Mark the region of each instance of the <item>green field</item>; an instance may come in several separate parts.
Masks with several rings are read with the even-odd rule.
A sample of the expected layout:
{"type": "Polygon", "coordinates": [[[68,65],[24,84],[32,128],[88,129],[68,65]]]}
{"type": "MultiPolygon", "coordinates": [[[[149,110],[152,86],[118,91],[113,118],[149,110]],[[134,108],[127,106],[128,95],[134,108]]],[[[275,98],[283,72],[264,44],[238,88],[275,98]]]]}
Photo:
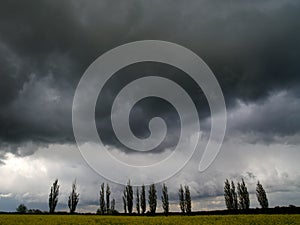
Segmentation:
{"type": "Polygon", "coordinates": [[[164,224],[183,224],[181,225],[190,224],[231,224],[229,225],[239,224],[300,224],[300,215],[223,215],[201,216],[172,216],[166,217],[162,216],[148,217],[114,216],[83,215],[5,215],[0,215],[0,224],[2,225],[15,224],[13,225],[28,224],[38,225],[42,224],[53,225],[90,224],[92,225],[97,224],[164,224]]]}

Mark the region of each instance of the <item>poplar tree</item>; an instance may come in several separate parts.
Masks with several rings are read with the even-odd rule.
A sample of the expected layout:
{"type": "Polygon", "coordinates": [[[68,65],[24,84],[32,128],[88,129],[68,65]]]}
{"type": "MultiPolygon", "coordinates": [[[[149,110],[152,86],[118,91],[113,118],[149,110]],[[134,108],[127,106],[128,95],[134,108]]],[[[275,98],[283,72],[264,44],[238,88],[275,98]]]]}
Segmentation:
{"type": "Polygon", "coordinates": [[[179,194],[178,192],[179,196],[179,203],[181,211],[184,215],[185,212],[185,205],[184,194],[184,190],[182,186],[183,185],[180,185],[179,194]]]}
{"type": "Polygon", "coordinates": [[[151,214],[155,214],[156,210],[157,202],[157,198],[155,184],[151,184],[150,186],[149,193],[149,197],[148,201],[149,205],[149,209],[151,214]]]}
{"type": "Polygon", "coordinates": [[[136,209],[138,214],[140,214],[140,198],[139,193],[139,189],[137,186],[136,191],[136,209]]]}
{"type": "Polygon", "coordinates": [[[105,212],[105,199],[104,194],[105,196],[105,190],[104,183],[102,183],[100,187],[100,196],[99,200],[100,204],[100,214],[104,214],[105,212]]]}
{"type": "Polygon", "coordinates": [[[169,206],[168,191],[167,187],[164,183],[162,189],[162,205],[164,212],[165,215],[168,215],[169,211],[169,206]]]}
{"type": "Polygon", "coordinates": [[[142,185],[141,192],[140,200],[141,208],[141,212],[143,215],[146,211],[146,198],[145,189],[145,185],[142,185]]]}
{"type": "Polygon", "coordinates": [[[68,202],[68,206],[70,210],[70,213],[73,214],[76,210],[77,205],[79,201],[79,193],[76,192],[76,180],[75,180],[72,185],[72,190],[70,195],[69,196],[68,202]]]}
{"type": "Polygon", "coordinates": [[[225,203],[228,210],[232,210],[233,208],[233,198],[231,189],[229,180],[227,179],[225,180],[224,189],[224,193],[225,203]]]}
{"type": "Polygon", "coordinates": [[[185,188],[185,212],[189,215],[191,212],[191,197],[190,193],[189,186],[186,185],[185,188]]]}
{"type": "Polygon", "coordinates": [[[51,187],[49,197],[49,211],[50,213],[54,213],[58,202],[59,188],[60,187],[58,183],[58,179],[56,179],[51,187]]]}
{"type": "Polygon", "coordinates": [[[233,200],[232,204],[233,210],[238,210],[238,199],[236,191],[235,185],[233,181],[231,181],[231,192],[233,200]]]}
{"type": "Polygon", "coordinates": [[[110,211],[110,195],[111,193],[109,184],[107,184],[106,187],[106,210],[108,214],[110,211]]]}
{"type": "Polygon", "coordinates": [[[263,187],[259,181],[258,182],[256,188],[256,193],[257,199],[259,203],[263,209],[268,208],[268,201],[266,193],[263,187]]]}
{"type": "Polygon", "coordinates": [[[129,180],[125,188],[126,192],[126,202],[129,215],[130,214],[132,213],[133,207],[133,189],[130,183],[130,180],[129,180]]]}
{"type": "Polygon", "coordinates": [[[243,178],[241,183],[238,183],[238,192],[239,204],[239,208],[245,210],[249,209],[250,205],[250,203],[249,194],[247,188],[245,184],[244,180],[243,178]]]}

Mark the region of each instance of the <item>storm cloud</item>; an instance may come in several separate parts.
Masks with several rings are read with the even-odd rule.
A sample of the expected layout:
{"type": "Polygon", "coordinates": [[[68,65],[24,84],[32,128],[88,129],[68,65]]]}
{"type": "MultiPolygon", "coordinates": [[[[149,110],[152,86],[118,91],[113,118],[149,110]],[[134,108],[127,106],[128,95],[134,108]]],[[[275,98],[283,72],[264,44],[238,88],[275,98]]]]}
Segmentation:
{"type": "MultiPolygon", "coordinates": [[[[150,3],[146,1],[131,1],[127,2],[89,1],[82,2],[62,1],[58,4],[51,1],[34,1],[21,3],[17,1],[4,1],[1,5],[0,21],[1,73],[1,105],[0,118],[1,124],[0,137],[2,142],[17,143],[25,141],[35,141],[44,143],[68,142],[73,140],[71,124],[71,106],[75,88],[81,76],[90,63],[101,54],[113,47],[135,40],[148,39],[160,39],[181,44],[191,49],[206,61],[216,76],[224,93],[228,108],[233,107],[238,99],[247,103],[263,101],[266,97],[281,90],[288,91],[298,88],[299,82],[299,55],[300,49],[299,38],[299,3],[292,1],[241,3],[205,1],[185,3],[180,1],[155,1],[150,3]]],[[[254,131],[261,128],[253,127],[254,131]]],[[[298,126],[293,131],[298,132],[298,126]]]]}
{"type": "MultiPolygon", "coordinates": [[[[284,191],[280,182],[285,181],[290,184],[291,189],[299,191],[299,184],[293,181],[299,178],[298,172],[293,178],[290,174],[295,172],[292,168],[262,169],[267,175],[258,170],[254,171],[246,165],[235,164],[235,171],[240,170],[243,175],[224,170],[238,157],[246,164],[255,159],[249,152],[252,147],[256,155],[273,155],[268,146],[273,146],[276,152],[280,152],[278,145],[284,149],[293,149],[287,153],[286,160],[291,160],[299,155],[295,149],[299,147],[300,133],[300,62],[300,2],[291,0],[259,1],[244,2],[236,1],[139,1],[135,0],[125,1],[66,1],[35,0],[29,1],[5,0],[0,3],[0,168],[8,183],[14,183],[9,181],[7,174],[13,171],[9,166],[9,160],[20,159],[30,159],[46,149],[52,152],[54,146],[68,146],[76,152],[72,126],[72,104],[75,91],[81,77],[90,64],[100,55],[113,48],[129,42],[141,40],[162,40],[177,43],[190,49],[202,58],[214,73],[224,94],[228,115],[227,131],[222,156],[224,160],[219,159],[220,166],[209,170],[202,183],[197,180],[197,176],[189,168],[170,183],[178,185],[187,177],[187,183],[191,184],[195,198],[208,198],[222,195],[223,178],[239,179],[242,175],[254,184],[254,178],[248,175],[253,173],[255,177],[265,181],[270,192],[284,191]],[[246,153],[231,152],[230,148],[241,149],[246,153]],[[243,154],[249,155],[249,160],[245,160],[243,154]],[[280,185],[275,187],[278,180],[280,185]]],[[[115,136],[110,121],[110,106],[118,91],[130,81],[139,77],[158,73],[173,80],[187,91],[195,103],[205,136],[210,132],[210,113],[207,101],[201,89],[182,71],[160,63],[148,62],[128,66],[119,71],[110,79],[97,102],[96,115],[97,129],[103,131],[100,136],[106,144],[113,148],[124,151],[125,157],[131,151],[121,145],[115,136]]],[[[178,141],[180,131],[178,114],[172,105],[160,99],[148,98],[138,103],[132,110],[130,123],[133,133],[138,137],[144,138],[149,135],[148,121],[155,116],[161,116],[166,122],[169,132],[164,141],[158,148],[159,152],[174,147],[178,141]]],[[[36,162],[37,168],[48,155],[44,152],[36,162]]],[[[85,207],[96,204],[90,197],[85,200],[85,207]]],[[[11,198],[6,195],[10,189],[2,189],[0,198],[11,198]]],[[[94,173],[86,182],[92,182],[97,184],[94,173]]],[[[47,179],[53,179],[58,172],[54,170],[54,176],[47,174],[47,179]]],[[[77,157],[74,163],[75,167],[82,163],[77,157]]],[[[57,160],[50,157],[49,167],[57,160]]],[[[67,160],[61,163],[73,168],[67,160]]],[[[65,181],[69,182],[68,174],[63,174],[65,181]]],[[[173,189],[171,193],[175,196],[177,190],[173,189]]],[[[78,177],[84,178],[80,171],[78,177]]],[[[48,186],[49,180],[43,180],[48,186]]],[[[207,207],[216,207],[209,203],[207,207]]],[[[191,162],[194,166],[199,162],[191,162]]],[[[19,189],[14,193],[22,193],[19,189]]],[[[258,160],[255,165],[261,165],[258,160]]],[[[271,158],[268,165],[273,163],[271,158]]]]}

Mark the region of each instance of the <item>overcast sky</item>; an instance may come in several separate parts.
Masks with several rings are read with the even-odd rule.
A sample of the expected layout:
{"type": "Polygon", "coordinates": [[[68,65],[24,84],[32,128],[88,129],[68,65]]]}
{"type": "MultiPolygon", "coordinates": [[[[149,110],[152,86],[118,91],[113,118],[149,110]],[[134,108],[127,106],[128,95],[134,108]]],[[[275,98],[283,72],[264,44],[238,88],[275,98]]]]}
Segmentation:
{"type": "MultiPolygon", "coordinates": [[[[207,170],[201,173],[197,171],[199,163],[197,153],[183,170],[165,182],[169,187],[172,210],[177,211],[177,192],[180,184],[190,185],[194,210],[224,209],[223,185],[226,178],[238,181],[244,178],[251,195],[251,207],[259,206],[255,198],[255,184],[259,180],[266,189],[271,207],[293,204],[300,205],[300,74],[300,2],[279,0],[242,2],[238,1],[103,1],[94,0],[82,1],[59,1],[34,0],[30,1],[2,0],[0,6],[0,211],[13,211],[21,202],[32,208],[48,209],[48,195],[52,182],[58,177],[61,187],[58,210],[67,210],[67,200],[72,181],[76,178],[80,194],[79,211],[95,212],[98,206],[99,185],[103,182],[108,182],[112,185],[112,198],[116,199],[116,209],[123,210],[121,195],[123,186],[108,181],[94,172],[83,159],[75,143],[72,127],[72,103],[76,87],[83,73],[96,58],[110,49],[132,41],[153,39],[177,43],[194,51],[206,62],[216,76],[224,95],[228,114],[227,129],[224,142],[217,158],[207,170]]],[[[140,158],[121,144],[114,134],[109,118],[109,106],[122,87],[132,80],[156,73],[174,80],[188,92],[196,105],[204,137],[209,136],[210,116],[208,104],[201,91],[187,75],[173,67],[162,64],[149,62],[129,66],[116,73],[108,82],[96,107],[96,122],[101,138],[114,154],[124,160],[135,160],[140,158]]],[[[153,160],[159,160],[162,154],[170,153],[178,141],[180,130],[177,113],[171,105],[161,99],[149,98],[136,105],[131,112],[131,129],[137,137],[143,138],[149,135],[148,123],[153,116],[160,116],[166,121],[168,132],[162,144],[149,156],[153,160]]]]}

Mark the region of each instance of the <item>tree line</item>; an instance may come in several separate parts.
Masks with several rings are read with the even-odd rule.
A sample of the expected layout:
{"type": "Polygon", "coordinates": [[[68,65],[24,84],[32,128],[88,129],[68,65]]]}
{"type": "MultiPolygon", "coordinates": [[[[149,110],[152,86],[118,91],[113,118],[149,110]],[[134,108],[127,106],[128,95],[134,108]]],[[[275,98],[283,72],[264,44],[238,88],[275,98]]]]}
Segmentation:
{"type": "MultiPolygon", "coordinates": [[[[228,210],[245,210],[249,209],[250,205],[250,201],[249,194],[247,187],[244,181],[244,179],[242,179],[242,181],[237,183],[237,190],[233,181],[230,182],[227,178],[225,181],[224,188],[224,193],[225,203],[228,210]]],[[[261,183],[258,180],[256,187],[256,196],[261,208],[265,209],[268,208],[268,201],[266,193],[261,183]]]]}
{"type": "MultiPolygon", "coordinates": [[[[123,195],[122,197],[124,213],[133,214],[134,202],[137,215],[143,215],[147,213],[153,215],[156,213],[157,203],[157,193],[155,184],[150,184],[147,197],[146,195],[146,189],[145,185],[135,188],[135,194],[134,189],[129,180],[127,184],[124,186],[123,195]],[[149,210],[146,212],[147,208],[147,201],[148,203],[149,210]],[[134,201],[134,195],[135,196],[135,203],[134,201]]],[[[228,210],[247,210],[250,206],[250,201],[248,189],[243,179],[235,185],[235,183],[226,179],[224,183],[224,193],[225,203],[228,210]]],[[[110,200],[111,193],[109,184],[102,183],[100,186],[99,197],[99,207],[96,214],[115,214],[119,212],[115,208],[115,199],[110,200]]],[[[182,214],[191,214],[192,210],[192,203],[189,185],[184,186],[180,185],[178,192],[179,204],[178,204],[182,214]]],[[[58,202],[59,192],[60,185],[57,178],[50,188],[48,203],[49,205],[49,213],[54,213],[58,202]]],[[[79,194],[76,189],[77,189],[76,180],[72,184],[71,191],[67,201],[70,214],[75,213],[79,200],[79,194]]],[[[268,208],[268,201],[266,193],[261,183],[258,180],[256,187],[256,194],[258,202],[263,209],[268,208]]],[[[162,186],[162,191],[161,200],[164,215],[168,215],[170,206],[169,201],[168,188],[165,183],[162,186]]],[[[25,213],[27,209],[25,205],[21,204],[16,210],[20,213],[25,213]]]]}
{"type": "MultiPolygon", "coordinates": [[[[191,197],[189,188],[186,184],[184,191],[181,184],[178,192],[179,198],[179,203],[182,214],[191,214],[191,197]]],[[[127,184],[124,189],[122,198],[123,202],[124,213],[132,214],[133,210],[134,201],[134,197],[133,188],[129,180],[127,184]]],[[[141,185],[141,191],[137,186],[135,190],[135,195],[136,211],[138,215],[144,215],[146,212],[146,208],[147,204],[146,199],[146,189],[145,185],[141,185]]],[[[157,193],[155,184],[150,184],[148,192],[148,204],[149,208],[148,213],[153,216],[156,212],[157,204],[157,193]]],[[[169,202],[168,189],[165,183],[162,186],[162,192],[161,199],[163,211],[164,214],[167,215],[169,214],[169,202]]]]}
{"type": "MultiPolygon", "coordinates": [[[[99,196],[99,207],[96,214],[113,214],[118,213],[115,209],[115,199],[110,200],[111,193],[109,184],[102,183],[100,187],[99,196]]],[[[190,193],[189,186],[185,185],[184,188],[181,184],[178,192],[180,209],[183,214],[191,214],[191,197],[190,193]]],[[[134,189],[129,180],[125,186],[123,192],[123,197],[122,195],[124,213],[132,214],[134,206],[134,189]]],[[[143,216],[146,212],[147,203],[146,192],[146,188],[144,184],[140,188],[136,186],[135,193],[135,201],[136,213],[143,216]]],[[[58,179],[56,179],[52,185],[50,189],[49,200],[49,213],[54,213],[58,202],[59,188],[58,179]]],[[[157,203],[157,193],[155,184],[150,184],[148,192],[148,205],[149,209],[147,213],[153,215],[156,213],[157,203]]],[[[76,179],[72,185],[71,193],[70,193],[68,201],[68,206],[71,214],[75,213],[77,205],[79,201],[79,194],[76,190],[76,179]]],[[[161,198],[163,211],[166,216],[169,212],[169,204],[168,189],[165,183],[162,187],[162,194],[161,198]]]]}

